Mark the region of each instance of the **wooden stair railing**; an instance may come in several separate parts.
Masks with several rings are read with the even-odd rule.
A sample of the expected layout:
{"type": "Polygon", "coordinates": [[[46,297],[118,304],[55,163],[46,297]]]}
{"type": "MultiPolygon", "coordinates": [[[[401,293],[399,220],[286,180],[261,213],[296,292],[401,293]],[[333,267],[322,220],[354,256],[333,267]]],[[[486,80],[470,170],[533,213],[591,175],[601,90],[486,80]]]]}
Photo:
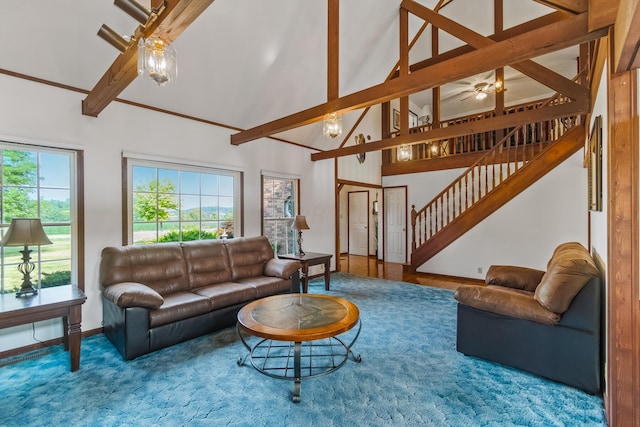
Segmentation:
{"type": "MultiPolygon", "coordinates": [[[[584,133],[584,126],[576,126],[580,118],[573,117],[562,119],[554,119],[540,128],[549,131],[537,133],[524,130],[533,129],[528,125],[514,128],[498,143],[420,210],[416,211],[413,204],[411,213],[412,241],[411,267],[415,269],[522,191],[578,150],[583,145],[584,133]],[[564,140],[566,144],[553,150],[559,142],[564,140]],[[523,171],[531,169],[529,176],[524,176],[523,171]],[[529,166],[535,163],[539,164],[535,169],[529,166]],[[505,184],[512,181],[516,184],[509,186],[505,184]],[[515,180],[515,176],[521,176],[520,180],[515,180]],[[499,192],[499,187],[506,190],[499,192]],[[537,159],[542,162],[532,162],[537,159]]],[[[546,103],[559,102],[558,97],[552,97],[546,103]]]]}

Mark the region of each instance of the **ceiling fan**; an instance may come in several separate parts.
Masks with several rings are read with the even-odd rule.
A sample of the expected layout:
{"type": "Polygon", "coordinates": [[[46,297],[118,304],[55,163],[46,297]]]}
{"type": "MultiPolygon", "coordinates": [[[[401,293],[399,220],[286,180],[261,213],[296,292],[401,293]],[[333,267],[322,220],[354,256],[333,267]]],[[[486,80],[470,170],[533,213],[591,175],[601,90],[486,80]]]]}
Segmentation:
{"type": "Polygon", "coordinates": [[[498,80],[494,83],[482,82],[475,84],[472,88],[468,89],[463,92],[471,92],[468,96],[461,98],[460,101],[464,101],[468,99],[473,98],[479,101],[483,100],[488,97],[488,94],[496,92],[506,91],[501,80],[498,80]]]}
{"type": "MultiPolygon", "coordinates": [[[[451,100],[465,101],[469,99],[473,99],[479,101],[486,99],[490,93],[506,91],[505,80],[513,81],[514,77],[505,75],[505,80],[502,79],[496,79],[496,75],[494,71],[480,75],[477,75],[465,80],[458,80],[446,85],[447,88],[443,94],[441,100],[445,102],[451,100]]],[[[520,78],[517,76],[515,78],[520,78]]]]}

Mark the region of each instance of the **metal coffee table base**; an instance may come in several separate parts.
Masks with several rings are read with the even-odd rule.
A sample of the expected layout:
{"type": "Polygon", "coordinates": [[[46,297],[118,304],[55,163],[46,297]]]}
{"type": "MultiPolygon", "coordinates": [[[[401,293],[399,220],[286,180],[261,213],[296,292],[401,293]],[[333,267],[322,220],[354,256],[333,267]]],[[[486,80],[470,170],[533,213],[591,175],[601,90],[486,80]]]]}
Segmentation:
{"type": "Polygon", "coordinates": [[[312,341],[298,342],[288,342],[263,339],[252,347],[244,339],[238,325],[237,333],[249,353],[237,361],[238,366],[243,365],[248,357],[255,369],[263,374],[274,378],[294,381],[294,387],[292,400],[296,403],[300,402],[301,386],[301,380],[317,377],[331,373],[342,367],[347,361],[350,354],[355,362],[361,362],[362,358],[351,350],[360,333],[361,324],[358,320],[358,328],[355,336],[350,344],[346,344],[341,338],[334,337],[312,341]]]}

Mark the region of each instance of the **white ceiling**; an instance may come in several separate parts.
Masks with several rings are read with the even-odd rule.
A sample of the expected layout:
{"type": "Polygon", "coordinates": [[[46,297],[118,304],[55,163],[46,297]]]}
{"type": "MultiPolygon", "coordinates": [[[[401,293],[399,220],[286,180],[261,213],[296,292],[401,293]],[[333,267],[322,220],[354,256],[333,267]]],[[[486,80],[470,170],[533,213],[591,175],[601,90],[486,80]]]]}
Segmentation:
{"type": "MultiPolygon", "coordinates": [[[[159,88],[151,81],[138,78],[121,94],[120,98],[235,127],[247,129],[326,102],[327,0],[216,0],[175,42],[179,62],[178,82],[159,88]]],[[[0,68],[88,90],[92,89],[120,52],[95,35],[103,22],[123,35],[132,34],[138,23],[112,4],[114,0],[2,0],[0,19],[0,68]]],[[[401,0],[343,0],[340,5],[340,97],[383,82],[398,60],[399,28],[398,10],[401,0]]],[[[492,79],[491,72],[442,87],[442,116],[449,117],[493,108],[492,96],[481,102],[472,98],[460,101],[475,83],[492,79]]],[[[455,0],[440,11],[445,15],[484,35],[493,33],[493,0],[455,0]]],[[[509,68],[505,70],[506,104],[547,95],[549,90],[509,68]]],[[[505,0],[505,26],[512,26],[553,11],[531,0],[505,0]]],[[[321,122],[277,135],[283,138],[321,149],[331,148],[321,134],[321,122]]],[[[541,63],[568,77],[573,77],[576,67],[577,47],[536,59],[541,63]]],[[[411,62],[430,57],[430,31],[426,31],[411,53],[411,62]]],[[[431,90],[411,96],[412,108],[420,110],[431,103],[431,90]]],[[[439,38],[444,50],[463,45],[461,41],[444,34],[439,38]]],[[[423,21],[410,17],[410,39],[418,30],[423,21]]],[[[360,113],[352,112],[343,119],[347,131],[360,113]]],[[[433,8],[437,2],[433,0],[420,0],[423,5],[433,8]]],[[[109,105],[101,114],[108,114],[109,105]]],[[[148,0],[138,2],[148,6],[148,0]]]]}

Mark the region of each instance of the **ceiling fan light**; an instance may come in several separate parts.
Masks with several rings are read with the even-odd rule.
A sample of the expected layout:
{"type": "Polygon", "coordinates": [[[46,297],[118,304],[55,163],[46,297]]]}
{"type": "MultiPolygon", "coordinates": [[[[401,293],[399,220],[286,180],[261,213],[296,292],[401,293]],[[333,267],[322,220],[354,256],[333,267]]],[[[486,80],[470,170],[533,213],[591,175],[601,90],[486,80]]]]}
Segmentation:
{"type": "Polygon", "coordinates": [[[325,137],[332,138],[336,138],[342,134],[342,118],[340,113],[329,113],[324,115],[324,119],[323,133],[325,137]]]}
{"type": "Polygon", "coordinates": [[[480,91],[476,93],[475,98],[478,100],[482,100],[488,97],[487,93],[484,91],[480,91]]]}
{"type": "Polygon", "coordinates": [[[146,75],[160,86],[170,83],[175,82],[177,75],[177,57],[175,48],[169,43],[157,38],[148,38],[146,39],[140,38],[138,46],[138,75],[146,75]]]}
{"type": "Polygon", "coordinates": [[[129,43],[127,40],[105,24],[103,24],[97,34],[101,38],[116,48],[121,52],[125,52],[129,45],[129,43]]]}
{"type": "Polygon", "coordinates": [[[114,0],[114,5],[115,5],[141,24],[144,25],[146,24],[150,16],[150,12],[144,7],[138,3],[134,0],[114,0]]]}
{"type": "Polygon", "coordinates": [[[403,144],[398,147],[396,156],[398,161],[408,161],[412,159],[412,150],[410,145],[406,144],[403,144]]]}

